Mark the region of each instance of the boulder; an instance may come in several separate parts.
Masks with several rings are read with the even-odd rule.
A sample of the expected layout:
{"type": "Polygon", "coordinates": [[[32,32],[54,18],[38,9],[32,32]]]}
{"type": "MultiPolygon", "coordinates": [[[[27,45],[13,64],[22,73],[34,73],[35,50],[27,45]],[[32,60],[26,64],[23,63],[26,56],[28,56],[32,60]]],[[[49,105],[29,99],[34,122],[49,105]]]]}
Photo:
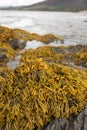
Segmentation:
{"type": "Polygon", "coordinates": [[[7,58],[8,57],[4,54],[0,54],[0,62],[2,62],[6,60],[7,58]]]}
{"type": "Polygon", "coordinates": [[[69,119],[63,118],[61,118],[53,120],[41,129],[42,130],[87,130],[87,103],[84,109],[81,113],[78,114],[78,116],[72,115],[71,115],[69,119]]]}
{"type": "Polygon", "coordinates": [[[26,45],[26,41],[18,39],[14,39],[16,40],[12,40],[10,43],[11,47],[14,49],[24,49],[26,45]]]}

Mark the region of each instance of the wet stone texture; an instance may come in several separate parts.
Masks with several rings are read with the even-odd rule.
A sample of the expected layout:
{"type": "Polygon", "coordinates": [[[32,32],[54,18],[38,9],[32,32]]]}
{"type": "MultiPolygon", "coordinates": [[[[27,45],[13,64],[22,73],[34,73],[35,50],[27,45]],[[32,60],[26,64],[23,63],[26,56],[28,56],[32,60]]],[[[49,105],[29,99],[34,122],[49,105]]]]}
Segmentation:
{"type": "Polygon", "coordinates": [[[0,54],[0,65],[2,65],[2,62],[5,63],[9,60],[8,59],[6,55],[7,54],[0,54]]]}
{"type": "Polygon", "coordinates": [[[72,115],[69,119],[63,118],[61,118],[53,120],[40,130],[87,130],[87,103],[84,109],[81,113],[80,112],[78,116],[76,116],[72,115]]]}
{"type": "Polygon", "coordinates": [[[12,43],[10,43],[12,48],[15,49],[24,49],[26,45],[26,41],[21,40],[17,39],[14,40],[10,42],[12,43]]]}

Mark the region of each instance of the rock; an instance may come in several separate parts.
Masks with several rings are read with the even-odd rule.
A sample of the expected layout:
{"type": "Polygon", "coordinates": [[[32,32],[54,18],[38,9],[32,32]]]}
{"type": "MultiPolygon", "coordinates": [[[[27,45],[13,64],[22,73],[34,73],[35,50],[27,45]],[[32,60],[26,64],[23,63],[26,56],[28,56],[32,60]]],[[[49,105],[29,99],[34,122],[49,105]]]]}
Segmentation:
{"type": "Polygon", "coordinates": [[[11,61],[7,62],[7,66],[12,69],[14,69],[20,65],[20,61],[13,60],[15,61],[11,61]]]}
{"type": "Polygon", "coordinates": [[[0,54],[0,62],[2,62],[7,59],[7,56],[4,54],[0,54]]]}
{"type": "Polygon", "coordinates": [[[40,130],[87,130],[87,103],[83,111],[81,113],[80,112],[78,116],[72,115],[69,119],[63,118],[56,119],[52,121],[40,130]]]}
{"type": "Polygon", "coordinates": [[[6,52],[7,54],[7,49],[3,48],[0,48],[0,52],[6,52]]]}
{"type": "Polygon", "coordinates": [[[10,42],[11,47],[14,49],[24,49],[26,45],[26,41],[17,39],[13,40],[10,42]]]}
{"type": "Polygon", "coordinates": [[[7,63],[8,59],[9,58],[5,55],[7,54],[0,54],[0,67],[5,64],[7,63]]]}
{"type": "Polygon", "coordinates": [[[64,40],[61,40],[61,44],[64,44],[64,40]]]}
{"type": "Polygon", "coordinates": [[[82,62],[82,66],[86,68],[87,68],[87,62],[86,60],[83,64],[82,62]]]}

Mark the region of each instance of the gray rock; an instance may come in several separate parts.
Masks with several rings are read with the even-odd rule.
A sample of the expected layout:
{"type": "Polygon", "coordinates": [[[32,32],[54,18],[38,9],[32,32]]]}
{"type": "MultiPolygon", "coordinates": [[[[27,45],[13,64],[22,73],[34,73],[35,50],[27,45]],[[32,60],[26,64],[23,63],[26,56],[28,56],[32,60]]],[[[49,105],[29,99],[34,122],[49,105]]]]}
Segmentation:
{"type": "Polygon", "coordinates": [[[87,130],[87,105],[86,103],[84,110],[82,112],[77,115],[79,116],[72,115],[72,117],[71,115],[69,119],[63,118],[61,118],[53,120],[40,130],[87,130]]]}
{"type": "Polygon", "coordinates": [[[26,45],[26,41],[18,39],[17,39],[10,41],[10,44],[13,49],[24,49],[26,45]]]}
{"type": "Polygon", "coordinates": [[[61,44],[64,44],[64,40],[61,40],[61,44]]]}
{"type": "Polygon", "coordinates": [[[7,49],[3,48],[0,48],[0,52],[7,52],[7,49]]]}
{"type": "Polygon", "coordinates": [[[7,59],[7,56],[4,54],[0,54],[0,62],[2,62],[7,59]]]}
{"type": "Polygon", "coordinates": [[[15,61],[9,61],[7,62],[7,66],[12,69],[14,69],[20,65],[20,61],[13,60],[15,61]]]}

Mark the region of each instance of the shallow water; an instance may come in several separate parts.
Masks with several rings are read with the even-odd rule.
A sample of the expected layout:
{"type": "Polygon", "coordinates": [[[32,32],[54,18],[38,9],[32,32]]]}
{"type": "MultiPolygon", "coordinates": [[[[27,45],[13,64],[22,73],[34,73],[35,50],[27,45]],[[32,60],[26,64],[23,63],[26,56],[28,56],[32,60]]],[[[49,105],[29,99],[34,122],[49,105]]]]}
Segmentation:
{"type": "MultiPolygon", "coordinates": [[[[85,44],[87,43],[87,12],[72,13],[66,12],[43,12],[25,11],[0,11],[0,25],[5,26],[7,26],[13,28],[19,28],[24,29],[30,32],[34,32],[38,33],[42,35],[44,34],[51,33],[56,34],[63,37],[65,41],[64,45],[68,45],[85,44]]],[[[33,41],[34,45],[35,45],[35,40],[34,43],[33,41]]],[[[39,42],[38,44],[40,44],[39,42]]],[[[42,46],[42,43],[41,44],[42,46]]]]}

